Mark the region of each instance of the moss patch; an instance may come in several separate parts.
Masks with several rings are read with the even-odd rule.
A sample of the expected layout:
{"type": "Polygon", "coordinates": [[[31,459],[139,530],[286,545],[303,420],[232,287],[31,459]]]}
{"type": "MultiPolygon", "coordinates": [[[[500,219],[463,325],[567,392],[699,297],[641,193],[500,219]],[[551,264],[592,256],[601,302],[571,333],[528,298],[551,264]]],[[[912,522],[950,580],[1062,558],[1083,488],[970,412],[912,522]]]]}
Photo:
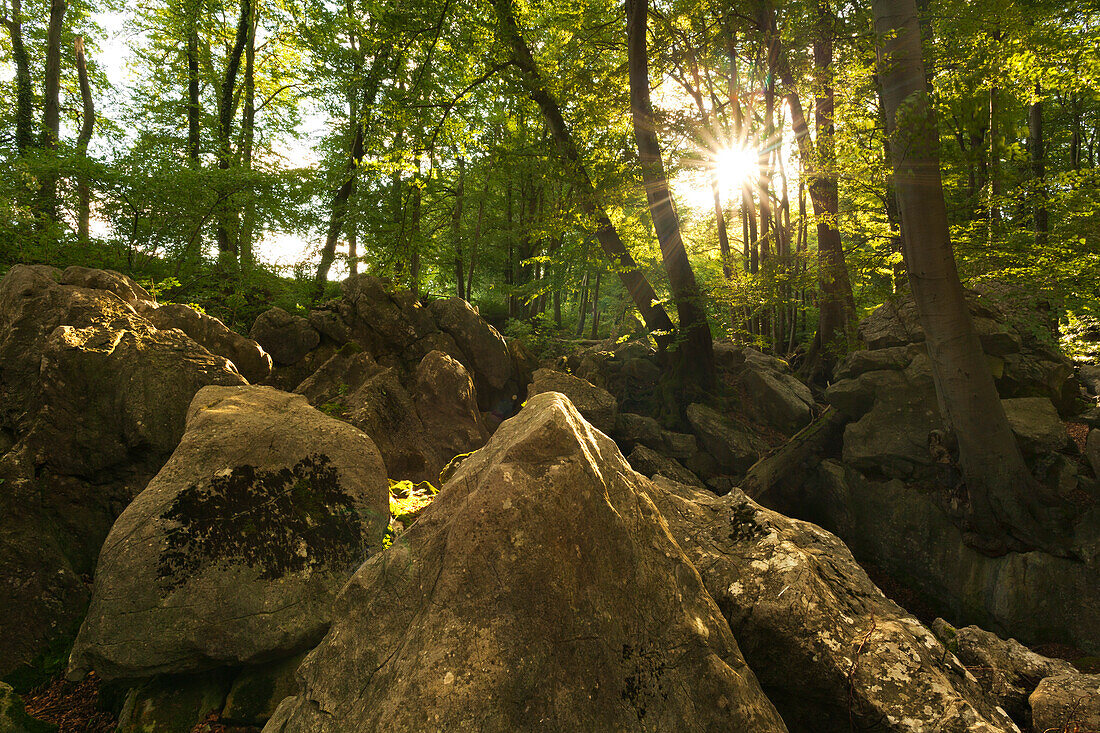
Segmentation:
{"type": "Polygon", "coordinates": [[[272,580],[317,566],[349,566],[361,560],[362,525],[351,497],[341,488],[336,470],[324,454],[313,454],[289,468],[266,472],[244,464],[219,475],[206,487],[194,485],[180,493],[160,519],[179,524],[167,530],[167,547],[161,554],[157,576],[169,590],[184,584],[207,565],[242,563],[261,570],[261,579],[272,580]]]}

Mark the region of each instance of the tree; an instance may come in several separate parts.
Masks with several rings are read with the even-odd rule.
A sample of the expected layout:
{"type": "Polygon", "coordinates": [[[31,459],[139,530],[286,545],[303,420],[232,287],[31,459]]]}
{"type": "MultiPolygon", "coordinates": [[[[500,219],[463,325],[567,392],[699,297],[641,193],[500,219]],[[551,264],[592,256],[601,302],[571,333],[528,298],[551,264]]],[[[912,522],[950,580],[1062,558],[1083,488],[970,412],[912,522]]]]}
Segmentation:
{"type": "Polygon", "coordinates": [[[512,0],[493,0],[500,35],[511,53],[511,60],[519,70],[523,86],[539,107],[576,186],[587,214],[595,221],[597,240],[616,269],[619,276],[648,328],[662,348],[669,343],[674,327],[651,285],[638,269],[636,262],[626,248],[602,205],[556,99],[551,95],[520,31],[512,10],[512,0]]]}
{"type": "Polygon", "coordinates": [[[1034,483],[1012,433],[974,328],[956,266],[940,179],[937,122],[929,100],[921,46],[921,36],[915,0],[874,0],[875,29],[880,42],[880,63],[883,92],[908,275],[925,333],[941,414],[956,436],[966,491],[965,524],[971,543],[990,554],[1037,547],[1050,548],[1054,543],[1050,531],[1043,526],[1034,483]]]}
{"type": "Polygon", "coordinates": [[[716,380],[712,339],[704,301],[686,252],[680,230],[680,221],[673,202],[665,173],[651,100],[647,42],[648,0],[627,0],[628,60],[633,124],[646,196],[678,315],[681,342],[678,346],[679,375],[687,391],[712,392],[715,386],[716,380]]]}

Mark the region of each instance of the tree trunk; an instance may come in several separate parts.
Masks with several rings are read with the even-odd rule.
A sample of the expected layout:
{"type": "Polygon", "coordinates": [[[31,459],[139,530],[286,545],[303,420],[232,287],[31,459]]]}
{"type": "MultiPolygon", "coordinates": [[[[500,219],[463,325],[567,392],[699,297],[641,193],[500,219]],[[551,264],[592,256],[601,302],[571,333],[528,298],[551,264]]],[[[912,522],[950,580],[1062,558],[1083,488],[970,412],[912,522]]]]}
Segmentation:
{"type": "MultiPolygon", "coordinates": [[[[232,153],[230,145],[233,118],[236,105],[236,85],[241,63],[250,33],[252,17],[251,0],[241,0],[239,17],[233,46],[226,60],[226,68],[221,82],[218,107],[218,134],[219,138],[217,153],[219,170],[230,170],[232,163],[232,153]]],[[[236,219],[235,214],[226,205],[219,215],[216,237],[219,253],[219,263],[235,270],[238,264],[238,245],[230,231],[230,219],[236,219]]]]}
{"type": "Polygon", "coordinates": [[[581,286],[580,298],[578,306],[578,324],[575,334],[579,339],[583,334],[587,315],[589,291],[588,285],[589,279],[589,273],[586,271],[583,278],[581,286]]]}
{"type": "Polygon", "coordinates": [[[187,47],[186,53],[188,70],[187,113],[188,139],[187,150],[188,158],[192,167],[197,169],[200,164],[200,105],[199,54],[198,11],[197,3],[193,14],[188,18],[187,47]]]}
{"type": "Polygon", "coordinates": [[[972,322],[955,264],[940,177],[937,124],[926,86],[915,0],[873,0],[876,34],[880,41],[880,64],[886,114],[910,282],[925,333],[942,416],[957,437],[967,497],[963,520],[968,540],[982,551],[994,553],[1040,546],[1051,539],[1036,517],[1035,486],[1011,431],[972,322]]]}
{"type": "MultiPolygon", "coordinates": [[[[247,171],[251,171],[253,167],[253,153],[255,133],[255,42],[258,19],[258,10],[253,6],[245,54],[244,105],[242,116],[241,155],[243,168],[247,171]]],[[[250,192],[242,218],[238,240],[239,259],[242,272],[249,273],[253,264],[253,242],[256,210],[254,192],[250,192]]]]}
{"type": "Polygon", "coordinates": [[[465,173],[465,166],[463,158],[459,157],[457,161],[458,169],[458,179],[456,187],[456,197],[455,204],[452,210],[452,219],[451,224],[452,238],[455,254],[454,264],[455,270],[456,291],[459,298],[468,299],[464,281],[464,257],[462,243],[461,223],[463,208],[465,173]]]}
{"type": "MultiPolygon", "coordinates": [[[[87,163],[87,148],[93,133],[95,120],[95,108],[88,73],[83,38],[79,36],[74,40],[74,48],[82,106],[81,125],[77,140],[77,152],[85,166],[87,163]]],[[[91,197],[87,174],[83,172],[78,175],[78,241],[83,246],[87,246],[90,238],[90,213],[91,197]]]]}
{"type": "MultiPolygon", "coordinates": [[[[60,112],[61,38],[67,6],[66,0],[51,0],[46,45],[46,55],[43,94],[43,126],[42,147],[47,150],[56,151],[60,138],[60,112]]],[[[58,219],[57,202],[57,172],[52,166],[41,178],[39,211],[44,223],[56,223],[58,219]]]]}
{"type": "Polygon", "coordinates": [[[1048,217],[1046,205],[1047,190],[1044,184],[1045,170],[1045,151],[1043,135],[1043,118],[1040,83],[1036,83],[1035,88],[1036,99],[1029,107],[1029,145],[1031,173],[1035,181],[1034,195],[1035,199],[1033,219],[1036,245],[1046,244],[1048,231],[1048,217]]]}
{"type": "Polygon", "coordinates": [[[639,311],[648,329],[662,348],[668,345],[674,326],[658,299],[651,285],[640,272],[603,207],[556,100],[550,93],[520,32],[512,11],[512,0],[492,0],[502,39],[510,48],[513,61],[520,71],[522,80],[529,95],[538,105],[580,195],[581,203],[587,215],[595,221],[597,238],[639,311]]]}
{"type": "Polygon", "coordinates": [[[682,385],[690,393],[713,391],[716,381],[712,339],[704,302],[682,240],[679,220],[666,179],[650,96],[647,39],[648,0],[627,0],[628,58],[633,126],[638,149],[644,187],[672,294],[678,312],[681,342],[678,349],[679,368],[682,385]]]}
{"type": "Polygon", "coordinates": [[[591,296],[592,314],[591,331],[590,338],[595,341],[598,337],[599,313],[598,308],[600,284],[602,272],[597,271],[594,285],[591,296]]]}
{"type": "Polygon", "coordinates": [[[808,186],[815,219],[818,243],[819,302],[820,312],[817,331],[806,358],[803,374],[813,376],[830,367],[836,356],[829,348],[837,341],[848,342],[855,320],[855,308],[852,288],[845,263],[840,233],[837,227],[839,204],[834,138],[834,93],[831,84],[832,47],[831,14],[827,1],[818,4],[818,26],[814,46],[814,57],[820,93],[815,99],[816,142],[810,139],[808,125],[789,65],[784,58],[779,65],[780,75],[788,91],[787,96],[793,129],[803,166],[809,181],[808,186]]]}
{"type": "Polygon", "coordinates": [[[21,0],[12,0],[10,17],[5,14],[3,21],[8,30],[12,48],[12,58],[15,68],[16,90],[16,144],[18,156],[25,155],[33,145],[33,116],[34,94],[29,58],[24,45],[22,22],[21,0]]]}
{"type": "Polygon", "coordinates": [[[362,104],[356,111],[353,105],[349,105],[349,124],[351,128],[351,141],[349,147],[349,154],[345,168],[345,177],[334,193],[330,208],[329,222],[313,287],[315,299],[322,296],[331,266],[335,260],[338,238],[346,223],[350,199],[356,191],[358,167],[365,151],[364,142],[368,121],[367,116],[379,90],[384,67],[389,58],[388,51],[382,51],[374,59],[370,73],[362,91],[362,104]]]}

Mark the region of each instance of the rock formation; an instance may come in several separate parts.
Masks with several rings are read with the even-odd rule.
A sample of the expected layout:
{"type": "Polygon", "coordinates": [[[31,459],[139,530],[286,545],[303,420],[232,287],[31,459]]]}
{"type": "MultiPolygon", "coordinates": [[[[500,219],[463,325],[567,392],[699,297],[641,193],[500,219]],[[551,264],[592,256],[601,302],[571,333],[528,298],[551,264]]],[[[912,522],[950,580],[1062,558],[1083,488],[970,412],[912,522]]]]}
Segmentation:
{"type": "Polygon", "coordinates": [[[378,549],[389,518],[388,487],[380,456],[364,434],[311,408],[304,398],[265,387],[206,387],[193,400],[182,441],[160,472],[121,514],[104,543],[95,574],[91,605],[72,652],[70,671],[77,679],[93,668],[102,679],[200,671],[216,666],[254,663],[292,654],[311,647],[327,629],[332,599],[351,571],[378,549]]]}

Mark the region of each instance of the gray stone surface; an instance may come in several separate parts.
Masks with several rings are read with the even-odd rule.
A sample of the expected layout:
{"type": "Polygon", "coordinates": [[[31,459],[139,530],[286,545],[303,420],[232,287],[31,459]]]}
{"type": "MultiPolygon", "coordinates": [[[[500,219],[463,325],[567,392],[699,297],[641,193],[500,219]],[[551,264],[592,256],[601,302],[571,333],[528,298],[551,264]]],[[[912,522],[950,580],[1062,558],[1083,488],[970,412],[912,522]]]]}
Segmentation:
{"type": "Polygon", "coordinates": [[[687,417],[702,449],[713,457],[723,472],[743,474],[766,450],[766,446],[747,428],[724,416],[711,407],[700,404],[692,404],[686,409],[687,417]]]}
{"type": "Polygon", "coordinates": [[[589,428],[571,403],[558,393],[534,395],[519,415],[503,423],[486,447],[463,462],[432,504],[392,548],[363,565],[340,594],[333,629],[301,666],[299,695],[284,702],[264,730],[270,732],[469,730],[490,731],[732,730],[762,732],[787,730],[741,658],[728,627],[693,567],[667,532],[648,495],[649,482],[631,469],[608,437],[589,428]]]}
{"type": "Polygon", "coordinates": [[[707,588],[726,616],[751,668],[792,731],[862,730],[957,733],[1017,731],[1011,720],[988,700],[975,680],[924,626],[880,592],[837,537],[809,523],[790,519],[760,506],[736,489],[721,499],[659,478],[651,494],[675,538],[699,571],[707,588]]]}
{"type": "Polygon", "coordinates": [[[941,641],[977,679],[981,686],[995,703],[1005,709],[1022,728],[1030,724],[1030,710],[1028,698],[1041,679],[1055,675],[1076,673],[1074,667],[1066,661],[1048,658],[1031,651],[1014,639],[1003,639],[974,625],[956,629],[937,617],[931,628],[941,641]]]}
{"type": "Polygon", "coordinates": [[[1032,710],[1034,728],[1043,733],[1052,732],[1090,733],[1100,730],[1100,674],[1065,674],[1046,678],[1041,681],[1029,699],[1032,710]]]}
{"type": "Polygon", "coordinates": [[[1022,449],[1032,453],[1041,453],[1059,450],[1067,446],[1068,438],[1066,428],[1052,402],[1047,397],[1027,397],[1001,400],[1002,405],[1009,423],[1022,449]]]}
{"type": "Polygon", "coordinates": [[[379,548],[389,518],[388,487],[381,459],[370,440],[358,430],[312,409],[303,397],[264,387],[210,387],[200,391],[192,403],[183,440],[164,467],[115,522],[100,554],[89,609],[70,658],[70,674],[75,677],[93,668],[102,679],[200,671],[221,665],[249,664],[298,652],[317,642],[327,628],[336,592],[355,568],[379,548]]]}
{"type": "Polygon", "coordinates": [[[557,392],[565,395],[591,425],[607,435],[613,434],[619,407],[614,397],[606,390],[596,386],[585,380],[563,372],[544,368],[535,371],[532,382],[528,389],[529,398],[535,395],[546,392],[557,392]]]}
{"type": "Polygon", "coordinates": [[[278,307],[273,307],[258,316],[252,326],[249,335],[267,351],[275,362],[281,365],[293,365],[300,361],[320,343],[320,333],[314,329],[306,318],[294,315],[278,307]]]}

